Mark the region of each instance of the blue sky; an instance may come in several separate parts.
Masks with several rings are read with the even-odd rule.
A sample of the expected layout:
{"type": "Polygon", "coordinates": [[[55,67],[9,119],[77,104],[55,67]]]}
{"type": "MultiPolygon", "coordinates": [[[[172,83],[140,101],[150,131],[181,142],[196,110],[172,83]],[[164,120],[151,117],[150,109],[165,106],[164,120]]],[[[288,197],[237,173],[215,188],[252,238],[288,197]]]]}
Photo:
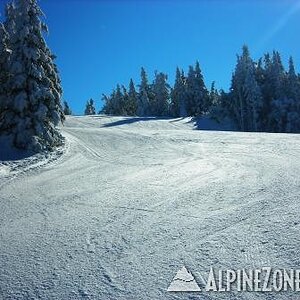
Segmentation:
{"type": "Polygon", "coordinates": [[[228,89],[237,54],[244,43],[249,46],[253,58],[258,58],[265,52],[275,49],[281,52],[283,60],[287,62],[289,55],[293,55],[296,65],[300,67],[300,45],[299,41],[300,23],[300,0],[205,0],[201,1],[177,0],[130,1],[62,0],[41,0],[40,4],[46,16],[46,22],[49,27],[48,44],[56,56],[64,90],[64,96],[76,114],[82,114],[86,102],[90,97],[96,101],[97,111],[101,106],[101,93],[110,93],[117,83],[127,85],[131,76],[138,85],[141,65],[145,67],[151,81],[155,70],[166,72],[169,76],[169,82],[173,84],[176,65],[187,71],[188,66],[199,60],[207,87],[214,79],[218,88],[228,89]]]}

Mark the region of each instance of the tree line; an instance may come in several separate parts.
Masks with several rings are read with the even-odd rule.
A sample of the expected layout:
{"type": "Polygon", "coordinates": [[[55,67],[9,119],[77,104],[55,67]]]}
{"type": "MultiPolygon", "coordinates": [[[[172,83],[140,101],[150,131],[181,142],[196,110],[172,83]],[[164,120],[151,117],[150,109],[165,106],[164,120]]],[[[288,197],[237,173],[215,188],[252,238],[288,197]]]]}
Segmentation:
{"type": "MultiPolygon", "coordinates": [[[[296,73],[293,58],[289,59],[288,70],[285,69],[279,52],[267,53],[257,61],[252,60],[247,46],[243,46],[242,54],[237,56],[237,62],[232,77],[229,91],[217,90],[214,81],[209,90],[205,85],[199,62],[197,61],[194,66],[190,66],[186,75],[183,70],[177,68],[175,82],[172,88],[168,83],[168,76],[160,72],[155,72],[154,80],[150,83],[145,69],[141,67],[141,83],[136,87],[131,78],[128,88],[122,85],[117,85],[110,95],[103,95],[104,106],[101,112],[110,115],[135,116],[180,117],[194,117],[209,116],[221,123],[230,119],[240,131],[294,132],[300,132],[300,76],[296,73]]],[[[85,114],[94,113],[89,107],[92,103],[88,102],[85,114]]]]}

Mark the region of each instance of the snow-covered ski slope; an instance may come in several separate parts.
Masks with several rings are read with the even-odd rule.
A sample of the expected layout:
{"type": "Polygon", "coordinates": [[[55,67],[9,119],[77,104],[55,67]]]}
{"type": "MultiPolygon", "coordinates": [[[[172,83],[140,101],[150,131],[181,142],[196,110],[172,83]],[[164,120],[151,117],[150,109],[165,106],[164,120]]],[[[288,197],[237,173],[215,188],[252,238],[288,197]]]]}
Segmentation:
{"type": "Polygon", "coordinates": [[[176,273],[184,265],[190,270],[201,288],[201,278],[206,278],[211,266],[217,269],[259,268],[265,266],[284,268],[300,268],[300,179],[300,135],[286,134],[248,133],[194,130],[193,125],[188,119],[167,119],[163,120],[95,116],[91,117],[69,117],[62,131],[67,140],[63,155],[43,161],[28,159],[24,162],[4,162],[0,166],[0,299],[129,299],[295,299],[292,293],[172,293],[166,291],[176,273]]]}

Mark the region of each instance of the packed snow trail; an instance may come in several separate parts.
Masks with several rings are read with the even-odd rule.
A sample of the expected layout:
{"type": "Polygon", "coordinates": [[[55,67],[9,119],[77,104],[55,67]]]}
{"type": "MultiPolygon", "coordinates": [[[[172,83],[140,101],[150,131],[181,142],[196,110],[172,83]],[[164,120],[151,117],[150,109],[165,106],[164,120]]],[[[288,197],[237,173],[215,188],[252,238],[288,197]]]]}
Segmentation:
{"type": "Polygon", "coordinates": [[[300,268],[300,210],[299,205],[300,135],[203,131],[193,130],[193,124],[187,119],[147,119],[94,116],[90,117],[69,117],[62,131],[67,140],[68,150],[59,158],[16,176],[10,172],[10,163],[0,165],[0,299],[208,299],[227,299],[231,296],[240,299],[291,299],[291,293],[172,293],[166,291],[176,273],[184,264],[192,273],[202,288],[201,278],[206,278],[211,266],[217,269],[259,268],[265,266],[284,268],[300,268]]]}

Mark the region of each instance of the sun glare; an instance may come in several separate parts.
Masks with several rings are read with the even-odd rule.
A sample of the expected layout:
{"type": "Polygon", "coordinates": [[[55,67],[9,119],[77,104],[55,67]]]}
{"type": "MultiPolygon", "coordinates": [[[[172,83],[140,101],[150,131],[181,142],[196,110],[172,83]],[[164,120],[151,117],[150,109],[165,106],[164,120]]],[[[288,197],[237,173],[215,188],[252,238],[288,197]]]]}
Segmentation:
{"type": "Polygon", "coordinates": [[[266,33],[258,43],[256,49],[258,51],[260,51],[280,30],[286,26],[289,21],[294,15],[300,11],[300,1],[296,1],[286,13],[284,13],[282,17],[274,23],[272,27],[266,33]]]}

